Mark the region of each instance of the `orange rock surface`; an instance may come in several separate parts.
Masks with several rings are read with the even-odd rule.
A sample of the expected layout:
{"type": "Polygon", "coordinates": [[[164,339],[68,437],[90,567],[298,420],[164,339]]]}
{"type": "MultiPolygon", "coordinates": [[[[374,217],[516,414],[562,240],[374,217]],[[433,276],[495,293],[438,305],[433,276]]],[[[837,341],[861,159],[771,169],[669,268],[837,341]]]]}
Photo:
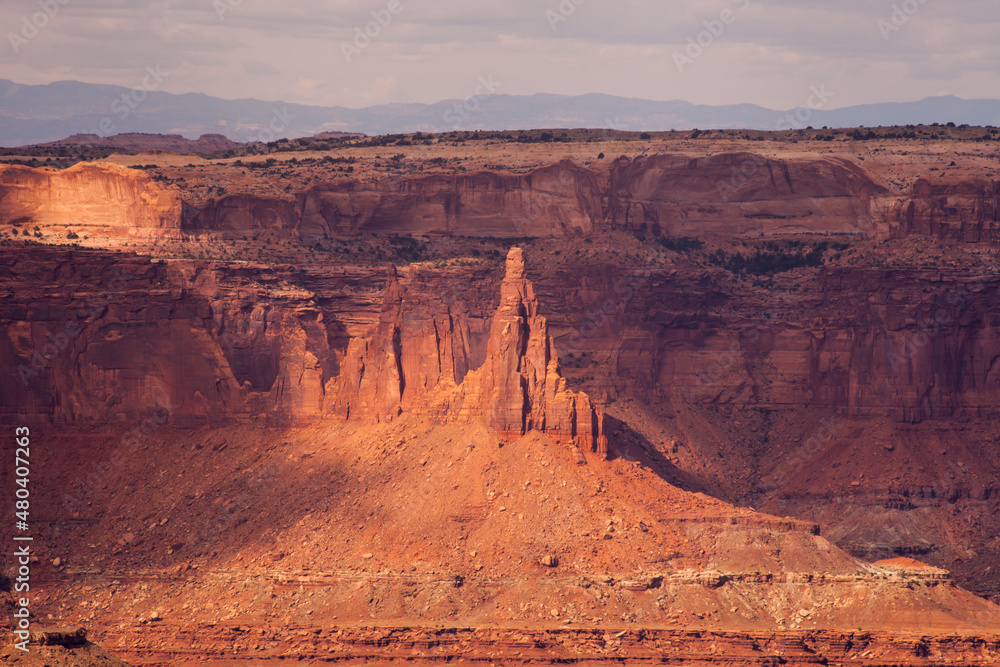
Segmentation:
{"type": "Polygon", "coordinates": [[[0,178],[0,225],[16,222],[54,229],[75,227],[108,237],[179,238],[179,231],[216,238],[243,238],[267,232],[308,243],[358,234],[444,234],[479,237],[566,237],[610,228],[660,236],[718,235],[749,238],[812,234],[902,238],[917,235],[971,242],[993,242],[999,225],[998,181],[968,176],[935,182],[919,177],[908,190],[888,188],[880,176],[848,157],[802,154],[786,157],[736,151],[704,156],[671,153],[617,158],[597,168],[567,159],[520,174],[486,170],[465,174],[397,175],[365,180],[312,178],[306,187],[271,197],[243,191],[188,204],[184,190],[155,183],[143,173],[109,164],[78,166],[62,172],[3,166],[0,178]]]}
{"type": "Polygon", "coordinates": [[[62,172],[6,167],[0,177],[0,238],[0,366],[0,421],[30,426],[40,452],[37,481],[38,613],[58,624],[86,625],[100,645],[139,664],[238,663],[251,660],[616,661],[684,660],[691,664],[995,664],[1000,658],[1000,611],[987,600],[1000,594],[998,407],[1000,400],[995,172],[984,144],[934,145],[934,172],[910,154],[914,144],[736,142],[678,142],[614,161],[594,157],[618,144],[498,145],[479,158],[469,146],[416,146],[390,161],[376,149],[344,149],[359,165],[350,182],[330,179],[327,164],[283,161],[267,171],[222,164],[189,168],[187,155],[142,173],[113,166],[81,166],[62,172]],[[431,159],[471,150],[447,169],[431,159]],[[68,228],[90,237],[65,247],[68,228]]]}
{"type": "Polygon", "coordinates": [[[47,171],[14,166],[0,166],[0,225],[16,224],[31,227],[40,225],[48,229],[59,228],[106,237],[175,238],[180,236],[182,203],[178,193],[161,187],[141,172],[112,165],[93,165],[83,163],[62,171],[47,171]]]}

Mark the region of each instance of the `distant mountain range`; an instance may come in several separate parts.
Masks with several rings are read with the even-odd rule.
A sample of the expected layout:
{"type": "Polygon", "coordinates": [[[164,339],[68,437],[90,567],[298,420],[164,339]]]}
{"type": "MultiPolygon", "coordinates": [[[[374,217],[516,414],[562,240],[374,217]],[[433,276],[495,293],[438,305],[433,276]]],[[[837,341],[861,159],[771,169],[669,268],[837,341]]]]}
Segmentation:
{"type": "MultiPolygon", "coordinates": [[[[103,137],[129,132],[178,134],[193,140],[204,134],[220,134],[239,142],[308,136],[323,132],[359,132],[370,134],[464,130],[507,130],[553,128],[602,128],[651,131],[703,129],[781,129],[947,123],[1000,126],[1000,100],[967,100],[951,96],[928,98],[918,102],[871,104],[830,110],[803,108],[780,111],[749,104],[718,106],[697,105],[681,101],[660,102],[598,94],[575,96],[540,94],[525,96],[490,94],[492,87],[484,78],[480,97],[427,104],[391,104],[358,109],[312,106],[250,99],[226,100],[202,94],[134,91],[124,87],[67,81],[43,85],[23,85],[0,79],[0,145],[9,147],[55,141],[76,134],[95,134],[103,137]]],[[[818,89],[810,99],[811,106],[822,107],[823,93],[818,89]]]]}

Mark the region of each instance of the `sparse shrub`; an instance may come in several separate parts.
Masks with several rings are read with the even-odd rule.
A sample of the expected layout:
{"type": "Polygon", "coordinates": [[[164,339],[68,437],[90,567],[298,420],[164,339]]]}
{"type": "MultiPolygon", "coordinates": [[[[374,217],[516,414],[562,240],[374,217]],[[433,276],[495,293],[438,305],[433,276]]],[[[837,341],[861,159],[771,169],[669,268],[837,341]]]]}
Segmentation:
{"type": "Polygon", "coordinates": [[[704,246],[704,242],[700,239],[689,237],[679,237],[675,238],[669,237],[662,237],[656,240],[664,247],[675,252],[689,252],[693,250],[701,250],[704,246]]]}
{"type": "Polygon", "coordinates": [[[801,242],[790,242],[784,247],[772,242],[765,244],[764,249],[757,249],[752,256],[737,252],[731,255],[720,249],[709,255],[708,259],[711,264],[721,267],[733,273],[761,276],[781,273],[804,267],[817,267],[822,265],[826,251],[832,247],[839,252],[847,248],[847,244],[831,244],[827,242],[818,243],[807,251],[801,242]]]}

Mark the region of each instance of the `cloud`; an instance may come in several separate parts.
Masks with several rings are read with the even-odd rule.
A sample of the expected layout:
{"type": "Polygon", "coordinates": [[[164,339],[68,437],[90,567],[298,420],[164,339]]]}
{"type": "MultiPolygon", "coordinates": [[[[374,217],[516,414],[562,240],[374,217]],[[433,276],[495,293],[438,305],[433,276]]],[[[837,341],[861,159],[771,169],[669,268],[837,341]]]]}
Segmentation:
{"type": "MultiPolygon", "coordinates": [[[[304,0],[282,4],[260,0],[96,0],[66,4],[18,53],[0,40],[0,76],[32,84],[68,78],[131,86],[146,66],[159,64],[172,75],[163,88],[172,92],[201,92],[231,98],[251,97],[343,106],[465,97],[476,77],[492,73],[505,80],[505,94],[600,92],[649,99],[680,99],[709,104],[752,102],[777,109],[798,105],[809,86],[826,83],[838,90],[835,105],[916,99],[944,91],[967,98],[1000,95],[1000,46],[995,38],[1000,22],[1000,4],[969,0],[841,0],[834,4],[825,0],[561,0],[398,0],[401,9],[358,56],[347,63],[340,48],[387,9],[390,0],[304,0]],[[695,62],[679,73],[673,58],[693,41],[706,43],[695,62]],[[900,21],[897,7],[919,7],[900,21]],[[879,21],[889,21],[893,28],[886,38],[879,21]],[[733,18],[718,31],[720,18],[733,18]]],[[[9,0],[0,7],[0,34],[17,34],[25,19],[39,10],[35,0],[9,0]]]]}

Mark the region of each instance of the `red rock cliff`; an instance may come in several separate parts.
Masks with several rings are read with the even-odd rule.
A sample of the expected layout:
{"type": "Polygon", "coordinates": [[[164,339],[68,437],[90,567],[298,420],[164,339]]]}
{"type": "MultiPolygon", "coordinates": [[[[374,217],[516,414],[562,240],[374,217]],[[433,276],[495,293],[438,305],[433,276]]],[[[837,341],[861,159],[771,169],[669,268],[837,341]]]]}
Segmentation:
{"type": "Polygon", "coordinates": [[[183,225],[186,231],[193,233],[210,232],[239,236],[264,231],[276,232],[280,235],[289,236],[297,228],[299,217],[298,207],[291,201],[241,194],[212,199],[199,209],[185,207],[184,221],[183,225]]]}
{"type": "Polygon", "coordinates": [[[608,221],[613,228],[661,234],[697,236],[709,232],[738,235],[801,233],[831,233],[872,235],[874,230],[871,207],[871,197],[884,191],[856,164],[841,158],[778,160],[751,153],[729,153],[700,158],[669,154],[618,159],[611,170],[608,221]]]}
{"type": "Polygon", "coordinates": [[[974,180],[951,183],[932,183],[926,179],[919,179],[914,184],[908,197],[895,200],[887,208],[885,215],[890,237],[901,238],[911,235],[932,236],[940,239],[971,243],[982,242],[996,243],[1000,238],[1000,181],[974,180]]]}
{"type": "Polygon", "coordinates": [[[361,232],[411,234],[448,233],[469,236],[532,236],[545,237],[592,232],[601,218],[601,198],[596,174],[568,159],[523,175],[504,174],[484,171],[470,174],[393,178],[370,184],[349,181],[317,186],[299,195],[302,212],[301,235],[305,239],[361,232]]]}
{"type": "Polygon", "coordinates": [[[190,233],[209,232],[231,235],[259,231],[272,231],[309,242],[322,238],[334,238],[362,233],[393,234],[447,233],[468,236],[519,236],[554,237],[593,232],[603,213],[596,174],[567,160],[520,175],[484,171],[470,174],[397,177],[371,182],[348,180],[317,184],[287,200],[244,194],[226,196],[185,210],[184,229],[190,233]]]}
{"type": "Polygon", "coordinates": [[[142,172],[113,165],[94,165],[82,163],[62,171],[52,171],[14,166],[0,167],[0,224],[18,223],[30,227],[37,225],[44,228],[70,229],[81,234],[100,235],[113,238],[180,236],[182,201],[177,193],[164,189],[142,172]]]}

